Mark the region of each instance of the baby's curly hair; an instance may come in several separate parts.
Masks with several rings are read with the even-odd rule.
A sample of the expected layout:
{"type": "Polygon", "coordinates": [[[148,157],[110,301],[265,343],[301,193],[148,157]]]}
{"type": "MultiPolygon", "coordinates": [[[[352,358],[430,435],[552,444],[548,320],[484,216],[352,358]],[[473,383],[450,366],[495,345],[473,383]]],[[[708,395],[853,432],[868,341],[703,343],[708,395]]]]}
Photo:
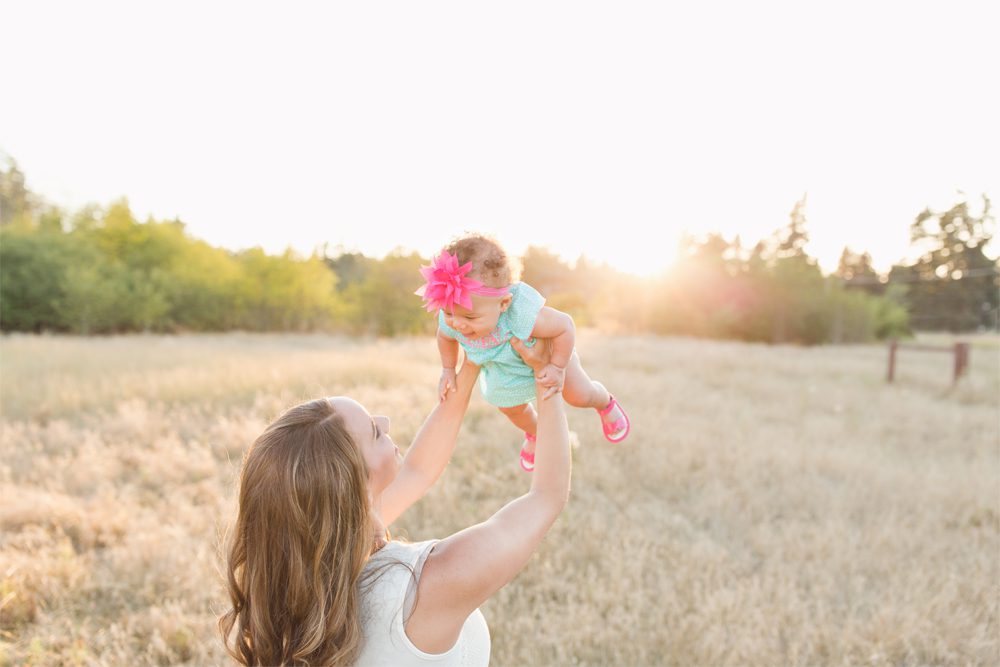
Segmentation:
{"type": "Polygon", "coordinates": [[[515,277],[515,269],[503,248],[495,240],[480,234],[469,234],[454,241],[445,248],[446,251],[458,257],[459,266],[472,261],[473,267],[469,276],[493,288],[505,287],[513,282],[515,277]]]}

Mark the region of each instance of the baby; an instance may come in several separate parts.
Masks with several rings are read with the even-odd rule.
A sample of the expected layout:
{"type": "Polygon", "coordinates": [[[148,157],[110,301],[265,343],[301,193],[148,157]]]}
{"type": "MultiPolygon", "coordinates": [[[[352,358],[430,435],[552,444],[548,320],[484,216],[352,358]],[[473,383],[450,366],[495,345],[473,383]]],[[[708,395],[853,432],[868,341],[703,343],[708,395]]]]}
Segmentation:
{"type": "Polygon", "coordinates": [[[534,288],[523,282],[513,283],[507,255],[497,243],[481,235],[471,235],[460,239],[445,248],[429,267],[420,268],[426,282],[416,293],[423,297],[427,310],[438,313],[437,341],[443,368],[438,388],[440,400],[444,400],[448,391],[454,391],[459,345],[463,348],[468,358],[481,367],[480,387],[487,402],[495,406],[526,435],[520,454],[520,466],[527,472],[533,471],[537,413],[530,402],[536,398],[534,372],[521,359],[509,342],[516,337],[530,347],[536,338],[552,339],[551,363],[538,375],[539,383],[546,388],[542,401],[561,391],[569,406],[594,408],[599,413],[605,438],[616,443],[623,441],[629,433],[631,423],[621,406],[601,383],[591,380],[583,369],[575,350],[575,326],[569,315],[543,305],[545,300],[534,288]]]}

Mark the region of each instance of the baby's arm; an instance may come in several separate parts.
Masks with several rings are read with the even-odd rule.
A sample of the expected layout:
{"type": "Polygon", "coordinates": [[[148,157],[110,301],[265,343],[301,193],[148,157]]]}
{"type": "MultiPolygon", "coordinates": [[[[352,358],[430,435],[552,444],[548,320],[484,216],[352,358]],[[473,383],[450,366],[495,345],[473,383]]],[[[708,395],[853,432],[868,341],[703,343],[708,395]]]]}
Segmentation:
{"type": "Polygon", "coordinates": [[[536,338],[552,339],[551,357],[549,365],[545,367],[538,377],[541,384],[549,388],[543,397],[543,401],[561,390],[564,382],[565,372],[573,352],[575,344],[575,326],[571,317],[567,314],[549,307],[543,307],[539,312],[531,335],[536,338]]]}
{"type": "Polygon", "coordinates": [[[549,307],[543,307],[539,312],[531,335],[536,338],[552,339],[552,347],[550,363],[564,369],[568,366],[575,344],[575,326],[572,318],[567,314],[549,307]]]}
{"type": "Polygon", "coordinates": [[[457,367],[458,363],[459,349],[459,344],[457,340],[451,337],[439,328],[437,332],[437,342],[443,368],[449,368],[453,370],[457,367]]]}
{"type": "Polygon", "coordinates": [[[457,340],[449,336],[439,328],[437,334],[437,342],[442,364],[442,373],[439,382],[439,398],[442,402],[446,399],[447,391],[456,391],[456,368],[458,363],[459,349],[459,344],[457,340]]]}

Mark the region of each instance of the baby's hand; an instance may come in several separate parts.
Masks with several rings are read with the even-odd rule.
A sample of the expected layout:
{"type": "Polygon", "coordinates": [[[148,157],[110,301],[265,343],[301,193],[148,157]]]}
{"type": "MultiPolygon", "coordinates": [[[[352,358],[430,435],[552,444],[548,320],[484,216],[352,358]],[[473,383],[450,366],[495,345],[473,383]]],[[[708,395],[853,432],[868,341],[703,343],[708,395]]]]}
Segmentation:
{"type": "Polygon", "coordinates": [[[454,368],[443,368],[439,383],[439,399],[442,403],[446,400],[448,391],[456,392],[456,372],[454,368]]]}
{"type": "Polygon", "coordinates": [[[537,376],[538,382],[547,389],[541,400],[546,400],[552,396],[562,391],[565,378],[565,369],[553,364],[547,364],[537,376]]]}

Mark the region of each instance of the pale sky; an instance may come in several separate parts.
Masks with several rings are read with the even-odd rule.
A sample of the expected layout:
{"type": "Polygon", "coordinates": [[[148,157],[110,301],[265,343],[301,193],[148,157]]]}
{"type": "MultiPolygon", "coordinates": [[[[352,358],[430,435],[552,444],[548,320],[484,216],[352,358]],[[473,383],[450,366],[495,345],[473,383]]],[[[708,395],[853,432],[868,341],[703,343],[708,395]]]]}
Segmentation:
{"type": "Polygon", "coordinates": [[[638,274],[658,273],[673,259],[679,234],[717,231],[752,244],[786,223],[795,200],[808,191],[809,252],[831,271],[844,245],[869,250],[881,270],[908,254],[908,225],[924,206],[944,210],[965,190],[978,204],[980,192],[1000,197],[1000,38],[1000,2],[579,2],[434,3],[62,2],[0,0],[0,150],[16,158],[34,191],[67,208],[126,196],[139,217],[182,218],[193,236],[233,249],[259,245],[275,253],[289,246],[306,253],[325,242],[378,257],[398,246],[430,255],[465,229],[491,233],[516,255],[530,244],[547,246],[570,261],[581,253],[638,274]]]}

